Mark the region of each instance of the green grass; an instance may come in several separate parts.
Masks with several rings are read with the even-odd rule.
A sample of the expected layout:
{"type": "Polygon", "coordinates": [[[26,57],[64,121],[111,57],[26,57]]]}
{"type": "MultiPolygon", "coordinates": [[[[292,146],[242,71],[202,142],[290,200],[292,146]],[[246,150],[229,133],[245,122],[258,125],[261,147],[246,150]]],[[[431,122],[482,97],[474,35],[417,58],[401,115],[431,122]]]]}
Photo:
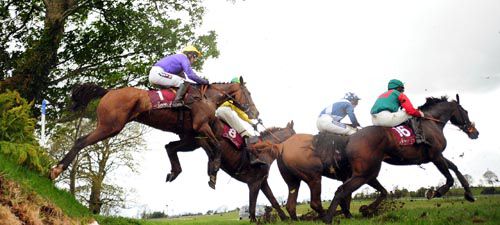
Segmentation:
{"type": "Polygon", "coordinates": [[[51,180],[38,174],[38,173],[27,169],[10,160],[7,156],[0,154],[0,173],[6,178],[17,182],[27,193],[31,192],[35,192],[42,198],[53,203],[62,209],[64,213],[70,217],[79,218],[91,217],[92,215],[88,209],[77,201],[70,193],[56,188],[51,180]]]}
{"type": "MultiPolygon", "coordinates": [[[[371,201],[353,201],[352,206],[353,219],[346,219],[341,216],[336,217],[335,220],[340,221],[341,224],[353,225],[370,224],[377,225],[384,224],[408,224],[425,225],[429,224],[442,225],[464,225],[468,224],[495,225],[500,224],[500,196],[497,195],[493,196],[477,196],[476,202],[472,203],[466,201],[461,198],[448,198],[428,200],[425,199],[407,200],[396,201],[397,209],[390,210],[378,216],[371,218],[363,218],[358,211],[361,205],[369,203],[371,201]]],[[[144,221],[142,219],[141,224],[152,225],[199,225],[204,224],[208,225],[225,224],[249,224],[248,220],[239,221],[237,212],[234,212],[218,215],[164,219],[159,219],[144,221]]],[[[301,225],[324,224],[320,221],[312,222],[313,221],[287,222],[278,221],[271,224],[282,225],[288,224],[301,225]]],[[[307,212],[311,210],[309,205],[298,205],[297,210],[299,214],[307,212]]],[[[328,203],[324,203],[326,209],[328,203]]]]}
{"type": "MultiPolygon", "coordinates": [[[[467,202],[461,197],[453,197],[429,200],[423,199],[409,199],[399,200],[394,204],[397,208],[371,218],[363,218],[358,211],[361,205],[368,204],[372,200],[353,201],[351,208],[354,218],[349,220],[339,216],[334,219],[342,224],[353,225],[409,224],[462,225],[496,225],[500,224],[500,195],[478,195],[482,188],[474,188],[473,192],[478,200],[473,203],[467,202]]],[[[0,174],[6,178],[15,181],[21,185],[27,192],[35,192],[42,198],[53,203],[63,210],[66,215],[73,218],[95,218],[102,225],[226,225],[251,224],[248,220],[239,220],[238,212],[234,211],[222,214],[162,219],[141,220],[116,217],[108,217],[92,215],[86,207],[82,205],[68,192],[55,188],[53,184],[48,178],[41,176],[37,173],[20,166],[10,160],[4,155],[0,153],[0,174]]],[[[298,222],[287,221],[282,222],[278,220],[274,225],[301,225],[324,224],[321,222],[302,221],[298,222]]],[[[309,205],[302,204],[297,207],[298,214],[304,214],[311,211],[309,205]]],[[[463,190],[451,190],[462,194],[463,190]]],[[[329,203],[324,204],[326,209],[329,203]]]]}

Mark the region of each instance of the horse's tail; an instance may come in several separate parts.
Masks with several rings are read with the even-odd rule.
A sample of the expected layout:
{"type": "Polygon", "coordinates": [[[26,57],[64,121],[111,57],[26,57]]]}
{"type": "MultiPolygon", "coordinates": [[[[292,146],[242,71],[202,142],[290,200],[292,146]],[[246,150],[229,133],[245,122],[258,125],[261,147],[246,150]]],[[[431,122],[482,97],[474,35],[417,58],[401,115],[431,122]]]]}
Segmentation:
{"type": "Polygon", "coordinates": [[[95,84],[88,83],[84,83],[84,84],[77,85],[72,89],[72,93],[71,98],[73,102],[73,104],[71,108],[72,111],[76,111],[80,110],[84,108],[88,105],[91,100],[102,97],[109,91],[95,84]]]}

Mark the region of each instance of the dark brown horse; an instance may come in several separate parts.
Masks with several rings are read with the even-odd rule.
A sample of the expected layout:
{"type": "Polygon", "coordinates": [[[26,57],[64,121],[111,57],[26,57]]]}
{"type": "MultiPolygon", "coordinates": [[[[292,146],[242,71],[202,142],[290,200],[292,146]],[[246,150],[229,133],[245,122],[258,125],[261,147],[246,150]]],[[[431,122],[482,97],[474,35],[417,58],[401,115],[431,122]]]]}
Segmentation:
{"type": "Polygon", "coordinates": [[[378,182],[377,177],[381,167],[382,161],[395,165],[412,165],[432,162],[446,178],[446,182],[428,197],[440,197],[444,195],[454,183],[453,178],[450,173],[449,169],[453,170],[456,174],[465,190],[465,198],[469,201],[474,201],[473,197],[468,184],[466,180],[451,161],[445,158],[442,154],[446,147],[446,141],[443,130],[448,121],[458,127],[472,139],[476,139],[479,134],[473,123],[469,120],[468,113],[460,104],[458,94],[457,100],[449,102],[446,97],[438,98],[427,98],[425,104],[418,108],[423,111],[428,119],[422,121],[422,125],[430,145],[421,144],[408,146],[400,146],[391,132],[389,128],[377,126],[366,127],[351,136],[346,149],[347,156],[352,169],[352,176],[342,185],[337,190],[330,206],[324,219],[325,223],[331,223],[336,208],[340,201],[348,197],[363,184],[369,184],[381,193],[373,203],[360,209],[363,214],[369,214],[377,209],[381,202],[386,198],[387,192],[385,188],[378,182]]]}
{"type": "MultiPolygon", "coordinates": [[[[223,128],[224,124],[218,118],[212,126],[216,136],[220,138],[220,151],[222,155],[221,166],[222,170],[234,178],[247,184],[249,189],[249,212],[251,221],[256,221],[255,215],[256,201],[260,190],[262,191],[270,202],[272,206],[277,212],[282,221],[288,219],[288,218],[281,208],[279,204],[276,200],[270,188],[267,180],[271,164],[263,165],[252,165],[248,156],[249,152],[243,149],[239,150],[228,140],[222,137],[223,128]]],[[[260,139],[256,146],[260,143],[281,143],[290,137],[295,134],[292,121],[284,128],[270,128],[260,133],[260,139]]],[[[190,150],[185,148],[184,147],[183,151],[190,150]]]]}
{"type": "MultiPolygon", "coordinates": [[[[322,218],[325,212],[321,203],[321,184],[322,176],[342,181],[346,181],[350,176],[351,172],[345,153],[345,147],[349,139],[349,136],[343,136],[327,133],[321,133],[315,136],[308,134],[298,134],[294,135],[282,143],[268,146],[263,146],[255,149],[254,153],[261,159],[267,161],[272,160],[276,158],[280,172],[289,189],[286,208],[292,220],[297,220],[296,209],[297,199],[301,181],[303,181],[309,186],[310,192],[310,206],[317,212],[319,217],[322,218]]],[[[347,218],[353,217],[349,211],[350,205],[350,198],[345,199],[341,204],[342,211],[347,218]]]]}
{"type": "MultiPolygon", "coordinates": [[[[74,88],[72,93],[73,109],[78,109],[86,106],[93,99],[102,97],[96,110],[98,121],[96,129],[90,133],[78,139],[70,150],[58,164],[51,169],[50,178],[55,179],[74,159],[80,150],[87,146],[118,134],[128,122],[136,121],[161,130],[179,134],[181,143],[191,143],[199,133],[207,137],[213,144],[204,146],[211,161],[216,167],[221,160],[213,157],[217,155],[217,149],[210,148],[219,144],[208,122],[215,120],[215,109],[225,101],[232,99],[243,108],[250,118],[257,118],[259,113],[255,106],[241,77],[239,83],[216,83],[208,85],[192,85],[187,94],[186,104],[191,108],[190,110],[178,109],[153,109],[146,90],[129,87],[111,90],[105,89],[93,84],[85,84],[74,88]]],[[[216,174],[219,167],[210,169],[216,174]]]]}

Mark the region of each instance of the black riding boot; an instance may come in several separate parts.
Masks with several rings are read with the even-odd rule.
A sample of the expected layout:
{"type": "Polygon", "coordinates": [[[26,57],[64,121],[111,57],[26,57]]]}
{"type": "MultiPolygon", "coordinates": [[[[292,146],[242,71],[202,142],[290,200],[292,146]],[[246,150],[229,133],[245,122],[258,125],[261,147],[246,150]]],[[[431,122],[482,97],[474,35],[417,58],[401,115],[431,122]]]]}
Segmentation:
{"type": "MultiPolygon", "coordinates": [[[[253,165],[267,165],[267,163],[259,158],[259,157],[255,155],[249,151],[248,154],[249,154],[250,164],[253,165]]],[[[245,144],[245,145],[248,149],[250,146],[251,145],[258,142],[258,136],[250,136],[244,138],[245,144]]]]}
{"type": "Polygon", "coordinates": [[[410,123],[413,130],[416,136],[416,143],[419,144],[430,144],[426,139],[424,133],[424,132],[421,126],[421,122],[419,118],[416,118],[414,117],[410,119],[410,123]]]}
{"type": "Polygon", "coordinates": [[[185,93],[186,93],[188,86],[186,84],[182,83],[179,87],[176,93],[176,95],[174,101],[172,103],[171,107],[180,107],[184,106],[183,98],[185,93]]]}

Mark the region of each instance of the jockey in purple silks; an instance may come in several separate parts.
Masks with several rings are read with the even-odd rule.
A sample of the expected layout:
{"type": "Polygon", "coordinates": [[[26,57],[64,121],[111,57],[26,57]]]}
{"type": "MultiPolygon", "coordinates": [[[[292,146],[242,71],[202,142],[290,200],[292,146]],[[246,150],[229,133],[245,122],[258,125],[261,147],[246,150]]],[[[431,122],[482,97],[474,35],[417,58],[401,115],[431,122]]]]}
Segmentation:
{"type": "Polygon", "coordinates": [[[191,68],[191,64],[195,62],[198,57],[201,57],[202,53],[193,46],[189,45],[184,48],[181,53],[164,57],[154,64],[150,71],[149,78],[150,83],[164,87],[179,87],[171,107],[180,107],[184,105],[182,99],[187,89],[186,82],[200,84],[209,84],[208,80],[199,77],[191,68]]]}

